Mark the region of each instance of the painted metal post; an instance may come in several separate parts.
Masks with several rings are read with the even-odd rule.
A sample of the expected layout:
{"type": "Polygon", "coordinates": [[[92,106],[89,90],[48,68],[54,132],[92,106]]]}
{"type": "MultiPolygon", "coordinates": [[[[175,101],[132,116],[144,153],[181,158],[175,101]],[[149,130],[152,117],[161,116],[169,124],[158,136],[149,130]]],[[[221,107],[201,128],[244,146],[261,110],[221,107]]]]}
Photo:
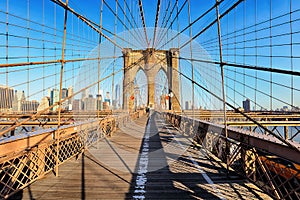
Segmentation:
{"type": "Polygon", "coordinates": [[[57,128],[55,137],[57,145],[56,156],[56,162],[55,171],[55,175],[58,176],[59,157],[59,141],[60,133],[61,119],[62,101],[62,86],[64,69],[65,61],[65,52],[66,36],[67,32],[66,34],[67,15],[68,9],[67,11],[68,4],[68,0],[66,0],[66,4],[64,18],[64,27],[62,47],[62,57],[60,75],[60,84],[59,95],[59,99],[58,106],[59,104],[58,111],[58,128],[57,128]]]}
{"type": "Polygon", "coordinates": [[[219,46],[220,64],[221,71],[222,89],[223,103],[223,107],[224,113],[223,111],[224,123],[225,134],[226,146],[225,152],[226,154],[226,159],[227,173],[229,172],[228,159],[228,154],[227,156],[228,150],[228,140],[227,123],[226,102],[226,98],[224,82],[224,68],[222,52],[222,44],[221,31],[220,18],[218,4],[219,6],[219,0],[216,0],[216,4],[215,9],[216,7],[216,13],[218,29],[218,36],[219,46]]]}

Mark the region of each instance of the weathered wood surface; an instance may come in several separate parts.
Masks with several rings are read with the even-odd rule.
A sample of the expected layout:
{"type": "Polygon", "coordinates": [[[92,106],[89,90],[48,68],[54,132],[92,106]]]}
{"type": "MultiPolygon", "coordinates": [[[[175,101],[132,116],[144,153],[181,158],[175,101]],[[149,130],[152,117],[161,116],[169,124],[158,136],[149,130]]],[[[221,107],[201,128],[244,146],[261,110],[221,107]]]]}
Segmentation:
{"type": "Polygon", "coordinates": [[[202,151],[191,146],[191,138],[181,135],[173,127],[169,125],[158,115],[154,114],[149,121],[147,126],[147,117],[140,118],[118,131],[113,137],[104,139],[88,150],[76,160],[75,158],[66,163],[59,168],[59,177],[55,177],[52,173],[34,183],[19,194],[22,199],[138,199],[248,199],[271,199],[254,185],[246,180],[232,174],[227,177],[226,172],[218,163],[209,159],[202,151]]]}

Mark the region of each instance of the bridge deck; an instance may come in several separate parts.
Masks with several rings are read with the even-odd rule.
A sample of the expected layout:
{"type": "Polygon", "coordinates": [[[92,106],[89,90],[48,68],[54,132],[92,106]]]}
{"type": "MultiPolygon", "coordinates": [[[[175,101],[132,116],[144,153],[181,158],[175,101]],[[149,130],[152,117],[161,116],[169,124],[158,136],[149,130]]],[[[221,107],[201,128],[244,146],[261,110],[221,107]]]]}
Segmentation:
{"type": "Polygon", "coordinates": [[[34,183],[19,194],[24,199],[145,199],[247,199],[270,199],[267,195],[261,192],[257,187],[245,180],[232,174],[227,177],[224,169],[216,162],[211,160],[197,149],[192,147],[190,138],[180,134],[170,125],[165,122],[158,114],[153,114],[147,125],[147,118],[143,117],[117,131],[113,137],[104,139],[92,147],[77,159],[73,159],[60,167],[58,178],[52,174],[34,183]]]}

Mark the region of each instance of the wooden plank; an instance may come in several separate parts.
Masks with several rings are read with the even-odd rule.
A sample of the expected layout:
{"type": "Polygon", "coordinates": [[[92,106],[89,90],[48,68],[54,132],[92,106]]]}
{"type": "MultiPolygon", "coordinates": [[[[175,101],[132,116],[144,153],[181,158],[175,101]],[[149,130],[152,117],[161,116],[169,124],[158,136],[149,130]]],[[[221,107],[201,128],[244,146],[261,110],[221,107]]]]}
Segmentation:
{"type": "Polygon", "coordinates": [[[147,199],[216,199],[222,197],[229,199],[234,198],[257,199],[260,197],[266,199],[270,198],[251,183],[238,177],[227,178],[224,169],[218,163],[208,159],[205,155],[201,155],[198,150],[191,147],[189,138],[183,137],[174,129],[170,129],[170,126],[165,126],[165,121],[154,115],[148,123],[149,129],[146,125],[146,118],[140,118],[134,122],[116,132],[114,136],[108,139],[104,139],[84,153],[78,160],[73,159],[61,166],[59,170],[59,177],[56,177],[52,174],[36,182],[22,192],[23,199],[132,199],[140,194],[136,191],[138,183],[141,168],[144,163],[140,160],[148,159],[147,173],[144,174],[147,180],[144,188],[146,192],[142,194],[147,199]],[[214,183],[213,185],[207,182],[203,175],[204,171],[214,183]],[[180,148],[184,149],[182,152],[180,148]]]}

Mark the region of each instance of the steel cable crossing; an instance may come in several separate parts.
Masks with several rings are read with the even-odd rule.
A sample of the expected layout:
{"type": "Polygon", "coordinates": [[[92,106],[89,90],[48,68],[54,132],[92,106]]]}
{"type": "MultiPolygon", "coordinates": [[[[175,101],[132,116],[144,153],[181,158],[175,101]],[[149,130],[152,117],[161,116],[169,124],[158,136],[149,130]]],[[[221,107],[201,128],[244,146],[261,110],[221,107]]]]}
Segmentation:
{"type": "MultiPolygon", "coordinates": [[[[172,6],[171,1],[168,1],[167,5],[161,25],[165,29],[169,23],[167,31],[161,34],[157,34],[156,31],[159,23],[160,1],[157,1],[157,8],[155,18],[154,37],[152,46],[156,46],[156,38],[164,38],[168,31],[183,10],[187,1],[184,1],[181,7],[173,18],[172,17],[175,10],[176,4],[172,6]]],[[[239,68],[257,70],[280,73],[281,74],[288,74],[298,76],[299,72],[291,70],[291,71],[280,69],[255,66],[233,63],[222,61],[221,62],[190,58],[182,57],[179,59],[186,59],[192,61],[202,62],[214,64],[219,64],[239,68]]],[[[115,47],[124,48],[115,42],[117,41],[110,41],[111,39],[101,31],[102,29],[113,35],[123,41],[129,43],[128,41],[124,41],[124,38],[118,36],[114,33],[77,13],[63,2],[60,0],[51,0],[72,13],[102,36],[111,42],[115,47]],[[99,32],[99,28],[101,28],[99,32]]],[[[12,67],[29,65],[52,64],[68,62],[77,62],[82,59],[62,59],[58,60],[25,62],[1,64],[0,67],[12,67]]],[[[209,13],[217,6],[221,5],[224,0],[221,0],[214,5],[194,20],[189,22],[188,25],[173,37],[165,42],[161,47],[166,45],[188,29],[194,26],[199,21],[209,13]]],[[[187,45],[198,38],[217,22],[215,19],[209,25],[205,27],[199,32],[195,34],[191,38],[179,47],[179,49],[183,49],[187,45]]],[[[125,20],[130,24],[130,28],[134,28],[130,20],[126,15],[125,10],[128,9],[131,17],[132,17],[134,24],[137,24],[131,11],[126,1],[124,3],[124,10],[118,0],[115,5],[120,8],[125,20]]],[[[145,20],[145,16],[143,8],[142,1],[138,1],[140,16],[147,43],[149,43],[147,34],[145,20]]],[[[123,26],[126,30],[130,30],[128,26],[125,23],[111,7],[106,1],[102,1],[108,9],[123,26]]],[[[247,34],[252,34],[254,30],[238,35],[236,34],[232,35],[232,34],[242,29],[222,35],[225,41],[247,34]],[[224,37],[227,35],[231,37],[224,37]]],[[[242,1],[237,1],[227,9],[220,15],[220,20],[236,8],[242,1]]],[[[277,25],[273,25],[270,27],[256,29],[255,32],[259,31],[268,30],[284,24],[290,24],[297,21],[297,19],[290,19],[290,20],[277,25]]],[[[227,42],[226,45],[230,45],[260,40],[267,38],[267,36],[261,38],[249,39],[237,42],[227,42]]],[[[281,100],[271,94],[270,93],[270,98],[286,104],[286,101],[281,100]]],[[[273,17],[271,20],[276,20],[289,14],[281,14],[283,15],[273,17]]],[[[139,36],[138,40],[135,36],[140,34],[131,34],[135,39],[135,40],[140,41],[140,45],[143,42],[139,36]]],[[[268,46],[272,47],[283,46],[290,44],[274,44],[268,46]]],[[[287,88],[291,89],[292,93],[298,89],[293,86],[288,86],[287,88]]],[[[200,43],[207,45],[210,41],[213,45],[215,41],[211,40],[200,43]]],[[[232,47],[226,49],[227,51],[232,50],[237,50],[240,48],[232,47]]],[[[283,86],[283,84],[279,84],[272,80],[271,81],[271,86],[273,83],[279,86],[283,86]]],[[[288,33],[272,36],[275,37],[280,37],[288,34],[288,33]]],[[[249,29],[250,30],[254,25],[252,25],[244,28],[243,30],[249,29]]],[[[284,56],[280,55],[279,58],[292,58],[289,56],[284,56]]],[[[298,12],[296,10],[291,10],[290,15],[298,12]]],[[[36,23],[28,18],[27,21],[31,23],[36,23]]],[[[27,45],[23,48],[35,48],[27,45]]],[[[26,56],[23,58],[35,58],[32,56],[26,56]]],[[[255,24],[257,27],[265,22],[255,24]]],[[[257,45],[250,48],[256,48],[261,47],[257,45]]],[[[32,81],[40,80],[40,78],[32,79],[32,81]]],[[[13,85],[14,86],[22,85],[20,83],[13,85]]],[[[241,84],[240,80],[234,82],[241,84]]],[[[292,102],[287,105],[294,106],[292,102]]],[[[48,58],[45,54],[42,58],[48,58]]],[[[271,55],[271,59],[277,56],[271,55]]],[[[13,37],[13,35],[8,34],[6,35],[13,37]]],[[[224,56],[231,56],[225,53],[224,56]]],[[[297,34],[297,32],[292,32],[292,34],[297,34]]],[[[197,53],[198,52],[193,49],[193,52],[197,53]]],[[[239,54],[234,54],[235,56],[239,56],[239,54]]],[[[216,44],[214,48],[218,48],[216,44]]],[[[242,55],[245,57],[250,55],[242,55]]],[[[243,76],[247,76],[244,72],[243,76]]],[[[258,80],[262,80],[262,78],[258,78],[258,80]]],[[[245,81],[241,82],[245,85],[245,81]]],[[[47,47],[42,49],[44,50],[48,48],[47,47]]],[[[71,55],[76,56],[76,53],[71,55]]],[[[267,92],[262,94],[267,95],[267,92]]],[[[247,47],[243,47],[244,50],[247,47]]],[[[54,49],[58,51],[58,48],[54,49]]],[[[257,88],[253,89],[257,91],[257,88]]],[[[57,74],[59,73],[55,73],[53,75],[57,74]]]]}
{"type": "MultiPolygon", "coordinates": [[[[289,8],[278,14],[274,12],[272,0],[267,10],[268,16],[262,19],[258,18],[260,10],[257,0],[248,0],[216,1],[193,19],[191,15],[193,8],[191,0],[182,1],[180,6],[178,2],[157,0],[154,24],[153,38],[148,38],[147,19],[147,9],[144,9],[142,0],[130,1],[130,5],[124,0],[123,8],[119,0],[114,1],[115,8],[107,1],[101,0],[100,17],[100,24],[85,15],[81,9],[74,10],[67,0],[50,0],[54,3],[53,10],[53,25],[46,25],[45,14],[45,2],[42,0],[42,22],[35,21],[30,9],[31,1],[27,0],[26,5],[26,17],[19,16],[10,12],[7,0],[6,11],[0,9],[1,18],[0,23],[5,29],[0,35],[5,39],[5,43],[0,46],[6,52],[0,57],[3,61],[0,65],[0,75],[6,87],[0,87],[5,91],[0,98],[9,97],[3,101],[7,113],[13,107],[10,102],[12,98],[10,87],[21,88],[27,92],[26,98],[28,100],[43,92],[44,97],[48,90],[59,87],[59,95],[58,100],[47,107],[36,112],[31,111],[30,117],[16,119],[11,127],[0,129],[0,136],[4,135],[25,123],[31,120],[35,120],[42,114],[58,106],[58,129],[60,125],[62,108],[65,102],[98,86],[96,95],[100,94],[101,84],[108,82],[107,87],[115,95],[116,78],[121,79],[123,70],[121,55],[123,48],[130,48],[151,47],[160,50],[171,47],[177,47],[181,54],[178,58],[179,62],[179,70],[172,69],[179,75],[181,87],[187,88],[173,95],[181,97],[180,103],[182,108],[187,96],[191,96],[193,105],[192,111],[195,118],[195,105],[202,106],[206,105],[208,110],[222,110],[226,129],[227,109],[239,114],[262,129],[265,133],[273,136],[287,146],[294,150],[299,151],[291,140],[298,138],[300,130],[285,139],[276,128],[269,129],[263,125],[249,114],[240,109],[242,100],[249,98],[251,103],[258,107],[274,112],[274,105],[289,106],[291,113],[300,111],[297,105],[300,90],[297,86],[299,82],[300,72],[296,70],[299,42],[299,31],[295,25],[300,21],[299,9],[289,1],[289,8]],[[67,97],[63,94],[63,87],[73,82],[81,76],[86,78],[78,81],[80,88],[67,97]],[[113,32],[103,24],[102,12],[109,12],[114,17],[113,32]],[[106,42],[113,47],[113,56],[105,55],[107,49],[101,45],[106,42]],[[188,12],[188,24],[180,29],[179,24],[184,18],[188,12]],[[58,16],[64,16],[63,26],[56,23],[58,16]],[[89,54],[91,49],[98,44],[97,55],[89,54]],[[128,35],[129,39],[119,34],[120,26],[128,35]],[[12,81],[13,77],[20,74],[24,75],[23,79],[12,81]],[[43,87],[35,90],[30,86],[42,83],[43,87]],[[97,79],[86,82],[92,74],[96,74],[97,79]],[[79,75],[74,75],[82,68],[89,69],[79,75]],[[170,45],[175,39],[179,39],[177,45],[170,45]],[[177,33],[173,26],[177,19],[177,33]],[[14,30],[22,30],[24,34],[20,34],[14,30]],[[42,76],[34,76],[42,70],[42,76]],[[19,54],[10,51],[23,51],[19,54]],[[252,12],[252,21],[248,19],[252,12]],[[185,36],[188,30],[190,35],[185,36]],[[12,38],[19,42],[14,43],[12,38]],[[223,102],[223,107],[218,104],[223,102]],[[253,3],[252,7],[248,4],[253,3]]],[[[147,54],[129,67],[140,65],[147,54]]],[[[163,85],[163,91],[167,90],[167,80],[163,85]]],[[[164,62],[157,56],[158,64],[164,62]]]]}

